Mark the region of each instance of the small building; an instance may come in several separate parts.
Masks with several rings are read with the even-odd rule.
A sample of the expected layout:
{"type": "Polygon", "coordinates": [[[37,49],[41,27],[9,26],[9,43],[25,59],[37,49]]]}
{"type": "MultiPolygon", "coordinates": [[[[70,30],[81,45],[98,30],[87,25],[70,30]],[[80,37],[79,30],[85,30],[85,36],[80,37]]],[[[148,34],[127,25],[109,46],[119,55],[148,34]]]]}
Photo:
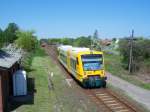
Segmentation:
{"type": "Polygon", "coordinates": [[[113,40],[111,40],[107,39],[103,40],[99,43],[104,46],[108,46],[111,45],[112,41],[113,40]]]}
{"type": "Polygon", "coordinates": [[[8,48],[5,48],[7,49],[0,50],[0,112],[7,112],[8,110],[9,96],[12,96],[13,94],[13,74],[20,68],[20,64],[21,56],[20,50],[14,50],[11,48],[12,49],[8,48]]]}

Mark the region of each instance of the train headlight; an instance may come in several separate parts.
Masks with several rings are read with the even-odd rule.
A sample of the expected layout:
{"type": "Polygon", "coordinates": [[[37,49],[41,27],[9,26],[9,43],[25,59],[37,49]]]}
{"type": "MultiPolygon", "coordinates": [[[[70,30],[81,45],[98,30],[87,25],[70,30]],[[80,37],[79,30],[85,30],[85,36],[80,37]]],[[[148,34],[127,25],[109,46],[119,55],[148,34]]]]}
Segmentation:
{"type": "Polygon", "coordinates": [[[105,74],[104,70],[101,70],[101,75],[104,76],[105,74]]]}
{"type": "Polygon", "coordinates": [[[103,69],[101,72],[102,76],[104,73],[103,69]]]}

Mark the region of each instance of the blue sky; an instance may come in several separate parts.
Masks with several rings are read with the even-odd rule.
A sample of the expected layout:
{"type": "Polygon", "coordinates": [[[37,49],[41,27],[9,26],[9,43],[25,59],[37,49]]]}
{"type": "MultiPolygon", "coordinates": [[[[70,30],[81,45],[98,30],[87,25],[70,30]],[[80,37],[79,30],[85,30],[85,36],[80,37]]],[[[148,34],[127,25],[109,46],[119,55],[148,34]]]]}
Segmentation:
{"type": "Polygon", "coordinates": [[[5,29],[9,22],[14,22],[18,24],[20,28],[25,30],[34,29],[39,38],[58,37],[76,37],[84,35],[87,36],[93,34],[95,29],[97,29],[99,33],[99,38],[103,38],[122,37],[130,35],[132,29],[135,29],[135,36],[143,36],[147,37],[150,36],[150,0],[0,0],[0,28],[5,29]]]}

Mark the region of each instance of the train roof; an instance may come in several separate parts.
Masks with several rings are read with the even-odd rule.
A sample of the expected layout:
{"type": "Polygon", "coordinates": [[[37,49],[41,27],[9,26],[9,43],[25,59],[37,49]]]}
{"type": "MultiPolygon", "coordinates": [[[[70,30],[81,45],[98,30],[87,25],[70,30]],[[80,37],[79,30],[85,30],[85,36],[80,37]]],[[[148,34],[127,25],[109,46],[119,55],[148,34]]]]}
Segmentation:
{"type": "Polygon", "coordinates": [[[73,47],[69,45],[62,45],[64,46],[59,46],[58,49],[61,53],[66,54],[67,54],[68,50],[70,53],[70,55],[74,57],[74,56],[86,54],[92,54],[90,53],[95,54],[102,54],[102,52],[100,51],[95,51],[88,49],[90,48],[80,47],[73,47]]]}
{"type": "Polygon", "coordinates": [[[58,50],[68,51],[68,50],[72,49],[72,46],[68,45],[62,45],[58,47],[58,50]]]}
{"type": "MultiPolygon", "coordinates": [[[[88,48],[84,47],[73,47],[69,45],[61,45],[63,46],[59,46],[58,49],[66,52],[69,51],[73,54],[78,54],[79,53],[92,51],[88,48]]],[[[97,51],[96,50],[96,52],[97,52],[97,51]]]]}
{"type": "Polygon", "coordinates": [[[85,51],[90,51],[90,49],[89,48],[81,47],[73,47],[69,45],[61,45],[63,46],[59,46],[58,49],[65,51],[77,52],[76,53],[78,52],[85,51]]]}

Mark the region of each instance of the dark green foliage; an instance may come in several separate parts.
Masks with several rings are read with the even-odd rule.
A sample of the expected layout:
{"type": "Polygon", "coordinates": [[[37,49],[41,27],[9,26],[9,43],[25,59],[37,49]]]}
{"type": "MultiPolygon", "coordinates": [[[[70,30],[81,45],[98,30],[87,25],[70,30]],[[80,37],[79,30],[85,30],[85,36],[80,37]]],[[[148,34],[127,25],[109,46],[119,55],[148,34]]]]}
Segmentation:
{"type": "Polygon", "coordinates": [[[74,41],[74,39],[72,38],[62,38],[61,40],[61,44],[66,45],[73,45],[74,41]]]}
{"type": "Polygon", "coordinates": [[[20,29],[18,28],[17,24],[13,23],[9,23],[8,26],[4,31],[0,29],[0,48],[4,45],[6,45],[10,43],[12,43],[17,39],[16,32],[17,31],[20,29]]]}
{"type": "Polygon", "coordinates": [[[7,28],[4,30],[8,32],[14,33],[19,29],[17,24],[13,23],[9,23],[7,28]]]}
{"type": "Polygon", "coordinates": [[[123,57],[122,62],[126,64],[127,65],[128,65],[129,59],[129,47],[130,49],[128,40],[122,39],[121,41],[120,39],[119,46],[120,53],[123,57]]]}
{"type": "Polygon", "coordinates": [[[3,45],[4,43],[4,39],[3,32],[0,28],[0,49],[3,45]]]}
{"type": "Polygon", "coordinates": [[[47,40],[49,44],[60,44],[61,43],[61,39],[59,38],[52,38],[47,40]]]}
{"type": "Polygon", "coordinates": [[[17,24],[13,23],[9,23],[7,28],[6,28],[4,32],[5,40],[7,43],[10,43],[15,42],[13,41],[17,39],[16,32],[17,31],[20,29],[18,28],[17,24]]]}
{"type": "Polygon", "coordinates": [[[80,36],[82,37],[77,37],[79,38],[75,39],[74,45],[76,46],[83,47],[90,47],[91,45],[91,38],[90,37],[80,36]]]}
{"type": "Polygon", "coordinates": [[[0,27],[0,34],[4,32],[3,31],[0,27]]]}
{"type": "MultiPolygon", "coordinates": [[[[140,68],[142,67],[140,66],[143,61],[146,60],[150,59],[150,40],[148,39],[139,38],[133,41],[133,70],[135,71],[139,69],[140,68]]],[[[120,53],[123,57],[122,61],[125,66],[125,68],[128,68],[129,59],[130,47],[130,43],[128,39],[122,39],[119,43],[119,47],[120,53]]]]}
{"type": "Polygon", "coordinates": [[[58,44],[69,45],[73,45],[74,39],[72,38],[50,38],[52,39],[48,39],[48,43],[51,44],[58,44]]]}
{"type": "Polygon", "coordinates": [[[117,39],[116,38],[112,38],[112,40],[114,43],[117,39]]]}

